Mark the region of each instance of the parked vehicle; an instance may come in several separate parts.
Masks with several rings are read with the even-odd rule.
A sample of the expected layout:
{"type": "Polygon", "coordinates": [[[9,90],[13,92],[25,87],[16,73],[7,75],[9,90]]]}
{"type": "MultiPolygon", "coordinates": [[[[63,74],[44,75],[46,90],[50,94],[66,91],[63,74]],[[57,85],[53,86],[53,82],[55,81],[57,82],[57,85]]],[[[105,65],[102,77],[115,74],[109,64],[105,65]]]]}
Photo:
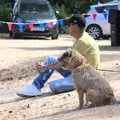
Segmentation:
{"type": "Polygon", "coordinates": [[[51,39],[57,39],[59,34],[59,28],[57,23],[57,19],[55,15],[55,13],[51,5],[48,0],[16,0],[16,1],[13,8],[12,17],[12,21],[16,23],[12,25],[12,28],[10,32],[10,37],[15,38],[17,38],[23,35],[42,36],[50,37],[51,35],[51,39]],[[26,23],[23,27],[23,31],[20,31],[18,27],[17,23],[26,23]],[[29,23],[34,24],[32,29],[31,31],[29,24],[31,24],[29,23]],[[40,24],[41,25],[44,24],[44,27],[40,28],[40,24]],[[52,27],[50,26],[49,22],[52,22],[52,27]]]}
{"type": "Polygon", "coordinates": [[[99,39],[104,36],[107,35],[108,37],[108,35],[110,36],[111,29],[110,27],[110,23],[108,22],[109,10],[114,9],[118,9],[119,7],[119,2],[117,1],[111,1],[113,2],[103,3],[105,4],[100,3],[96,5],[92,5],[87,13],[88,17],[86,17],[86,23],[87,23],[86,27],[86,31],[92,36],[93,36],[94,39],[99,39]]]}

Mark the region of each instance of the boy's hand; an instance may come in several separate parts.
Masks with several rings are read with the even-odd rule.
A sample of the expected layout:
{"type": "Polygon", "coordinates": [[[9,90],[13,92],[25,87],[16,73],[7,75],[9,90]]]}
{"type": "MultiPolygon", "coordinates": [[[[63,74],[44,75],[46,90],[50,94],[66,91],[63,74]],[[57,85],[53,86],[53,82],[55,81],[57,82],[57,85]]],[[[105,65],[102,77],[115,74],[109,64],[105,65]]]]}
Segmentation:
{"type": "Polygon", "coordinates": [[[37,71],[40,72],[44,72],[49,69],[54,69],[52,70],[57,69],[61,68],[61,63],[53,64],[46,66],[45,66],[39,62],[39,63],[36,64],[37,71]]]}
{"type": "Polygon", "coordinates": [[[38,72],[45,72],[47,69],[48,68],[40,63],[36,63],[36,67],[38,72]]]}

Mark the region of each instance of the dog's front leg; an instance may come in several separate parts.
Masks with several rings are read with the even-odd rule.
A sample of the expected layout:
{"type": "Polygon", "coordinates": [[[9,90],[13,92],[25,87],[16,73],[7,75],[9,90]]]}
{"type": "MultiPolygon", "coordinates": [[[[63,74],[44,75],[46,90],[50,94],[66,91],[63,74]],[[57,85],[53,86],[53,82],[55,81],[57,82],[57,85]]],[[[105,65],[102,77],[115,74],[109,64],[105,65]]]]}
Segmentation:
{"type": "Polygon", "coordinates": [[[88,97],[86,93],[86,91],[84,92],[85,98],[85,106],[89,105],[88,104],[88,97]]]}
{"type": "Polygon", "coordinates": [[[83,97],[84,97],[84,93],[83,90],[79,89],[78,91],[77,89],[79,100],[79,108],[81,109],[83,106],[84,102],[83,97]]]}

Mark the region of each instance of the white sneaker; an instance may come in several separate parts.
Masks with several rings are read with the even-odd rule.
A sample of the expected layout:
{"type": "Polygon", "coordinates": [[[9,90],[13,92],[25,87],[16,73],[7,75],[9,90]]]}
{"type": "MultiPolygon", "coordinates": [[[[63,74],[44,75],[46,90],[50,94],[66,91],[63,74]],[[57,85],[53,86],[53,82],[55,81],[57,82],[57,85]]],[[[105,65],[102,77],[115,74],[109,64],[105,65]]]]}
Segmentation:
{"type": "Polygon", "coordinates": [[[20,90],[19,90],[15,93],[19,96],[24,97],[30,97],[42,95],[42,94],[38,88],[37,90],[37,88],[34,84],[30,84],[28,85],[24,88],[20,90]]]}

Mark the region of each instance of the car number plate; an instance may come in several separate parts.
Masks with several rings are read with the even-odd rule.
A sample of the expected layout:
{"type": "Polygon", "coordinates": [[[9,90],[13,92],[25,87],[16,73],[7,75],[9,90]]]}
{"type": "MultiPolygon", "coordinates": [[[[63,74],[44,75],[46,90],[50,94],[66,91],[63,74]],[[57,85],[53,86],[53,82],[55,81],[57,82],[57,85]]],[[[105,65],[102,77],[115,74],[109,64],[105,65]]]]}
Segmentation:
{"type": "Polygon", "coordinates": [[[38,27],[35,27],[31,30],[34,31],[44,31],[46,29],[38,27]]]}
{"type": "Polygon", "coordinates": [[[40,28],[39,27],[35,27],[31,30],[34,31],[40,31],[40,28]]]}

